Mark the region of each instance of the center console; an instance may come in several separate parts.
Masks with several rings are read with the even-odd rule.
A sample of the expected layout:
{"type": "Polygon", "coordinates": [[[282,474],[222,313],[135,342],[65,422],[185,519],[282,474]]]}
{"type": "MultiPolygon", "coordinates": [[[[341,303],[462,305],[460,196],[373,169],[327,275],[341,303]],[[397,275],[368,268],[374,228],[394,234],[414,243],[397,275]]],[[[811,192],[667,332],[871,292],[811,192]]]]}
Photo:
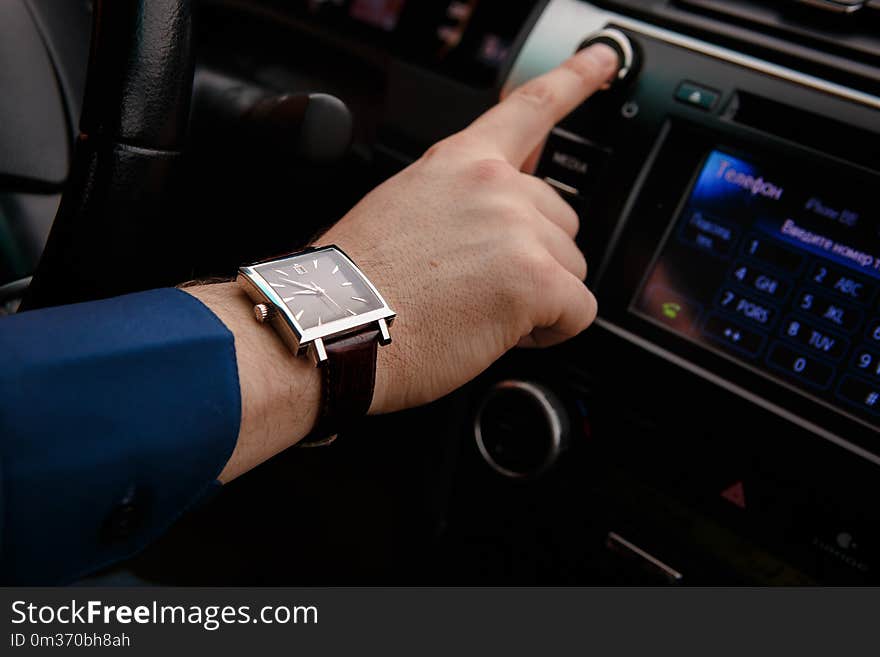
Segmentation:
{"type": "MultiPolygon", "coordinates": [[[[588,36],[610,28],[626,36],[635,56],[634,73],[584,104],[552,132],[537,171],[579,211],[583,222],[579,240],[588,258],[601,315],[596,325],[570,344],[547,353],[516,354],[499,364],[477,387],[473,415],[474,446],[465,450],[449,522],[472,542],[505,531],[556,563],[559,580],[764,583],[868,583],[880,579],[880,226],[880,99],[865,85],[850,84],[852,71],[820,76],[772,56],[761,57],[652,22],[616,1],[614,12],[577,0],[552,0],[536,23],[508,75],[507,86],[516,85],[575,51],[588,36]]],[[[509,564],[517,555],[499,548],[498,561],[509,564]]],[[[547,575],[530,566],[537,582],[547,575]]]]}
{"type": "MultiPolygon", "coordinates": [[[[262,217],[276,247],[284,232],[315,234],[314,218],[336,219],[369,189],[497,102],[498,94],[560,63],[587,40],[603,33],[624,54],[629,72],[570,115],[550,133],[536,172],[577,209],[600,318],[578,338],[549,350],[514,350],[467,387],[427,407],[373,419],[332,450],[292,450],[225,488],[220,497],[139,561],[139,573],[168,582],[243,583],[631,584],[860,584],[880,582],[880,227],[880,69],[877,2],[856,2],[843,14],[837,0],[594,0],[505,1],[201,0],[200,66],[276,90],[319,90],[342,97],[356,118],[354,147],[344,165],[307,171],[254,161],[201,157],[192,216],[209,217],[213,225],[262,217]],[[279,221],[296,197],[297,221],[279,221]]],[[[238,241],[201,245],[209,274],[247,259],[238,241]]]]}

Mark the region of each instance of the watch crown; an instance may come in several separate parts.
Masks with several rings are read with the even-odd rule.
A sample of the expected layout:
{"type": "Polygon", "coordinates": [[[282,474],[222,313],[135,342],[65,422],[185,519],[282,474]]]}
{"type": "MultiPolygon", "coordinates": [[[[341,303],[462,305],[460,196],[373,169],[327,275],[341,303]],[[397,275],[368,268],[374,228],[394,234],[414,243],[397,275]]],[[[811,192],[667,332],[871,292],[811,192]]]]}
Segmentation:
{"type": "Polygon", "coordinates": [[[254,315],[257,321],[261,323],[264,323],[270,320],[273,314],[273,308],[268,305],[264,303],[254,305],[254,315]]]}

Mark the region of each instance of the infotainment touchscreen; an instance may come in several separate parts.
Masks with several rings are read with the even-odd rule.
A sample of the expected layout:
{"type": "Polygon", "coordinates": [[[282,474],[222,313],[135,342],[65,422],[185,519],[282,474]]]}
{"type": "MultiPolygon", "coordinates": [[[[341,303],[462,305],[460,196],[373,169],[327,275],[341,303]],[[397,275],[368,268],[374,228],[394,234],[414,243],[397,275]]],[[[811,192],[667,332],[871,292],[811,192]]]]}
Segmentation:
{"type": "Polygon", "coordinates": [[[687,199],[664,239],[630,308],[633,312],[791,386],[873,426],[880,426],[880,314],[878,308],[880,273],[880,179],[850,176],[843,167],[832,177],[794,163],[767,165],[746,155],[714,150],[707,155],[687,199]]]}

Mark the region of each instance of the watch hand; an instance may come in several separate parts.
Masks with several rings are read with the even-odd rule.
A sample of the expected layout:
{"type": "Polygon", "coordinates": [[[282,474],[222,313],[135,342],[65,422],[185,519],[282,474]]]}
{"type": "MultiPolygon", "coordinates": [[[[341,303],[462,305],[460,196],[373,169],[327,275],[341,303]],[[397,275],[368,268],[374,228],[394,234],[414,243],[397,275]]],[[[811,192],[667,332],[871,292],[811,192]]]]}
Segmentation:
{"type": "Polygon", "coordinates": [[[301,295],[317,295],[317,292],[312,291],[308,290],[302,290],[304,291],[295,292],[292,296],[282,298],[282,301],[287,302],[291,300],[296,296],[301,295]]]}
{"type": "Polygon", "coordinates": [[[328,295],[324,289],[317,286],[314,282],[310,281],[313,286],[317,290],[340,310],[343,309],[339,305],[333,298],[328,295]]]}
{"type": "Polygon", "coordinates": [[[314,287],[295,281],[285,278],[279,276],[279,279],[286,282],[296,286],[301,287],[312,292],[317,293],[320,291],[316,286],[314,287]]]}

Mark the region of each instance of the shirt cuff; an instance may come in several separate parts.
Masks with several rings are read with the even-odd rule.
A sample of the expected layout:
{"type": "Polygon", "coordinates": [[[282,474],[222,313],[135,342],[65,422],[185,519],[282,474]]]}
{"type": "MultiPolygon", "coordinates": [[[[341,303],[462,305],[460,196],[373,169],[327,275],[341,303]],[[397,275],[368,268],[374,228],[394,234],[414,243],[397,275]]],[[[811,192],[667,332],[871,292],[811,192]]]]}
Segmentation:
{"type": "Polygon", "coordinates": [[[176,289],[161,289],[93,302],[26,312],[0,320],[0,512],[0,580],[11,583],[45,584],[69,581],[133,554],[162,534],[176,518],[211,488],[234,449],[240,426],[241,402],[233,336],[223,323],[195,297],[176,289]]]}

